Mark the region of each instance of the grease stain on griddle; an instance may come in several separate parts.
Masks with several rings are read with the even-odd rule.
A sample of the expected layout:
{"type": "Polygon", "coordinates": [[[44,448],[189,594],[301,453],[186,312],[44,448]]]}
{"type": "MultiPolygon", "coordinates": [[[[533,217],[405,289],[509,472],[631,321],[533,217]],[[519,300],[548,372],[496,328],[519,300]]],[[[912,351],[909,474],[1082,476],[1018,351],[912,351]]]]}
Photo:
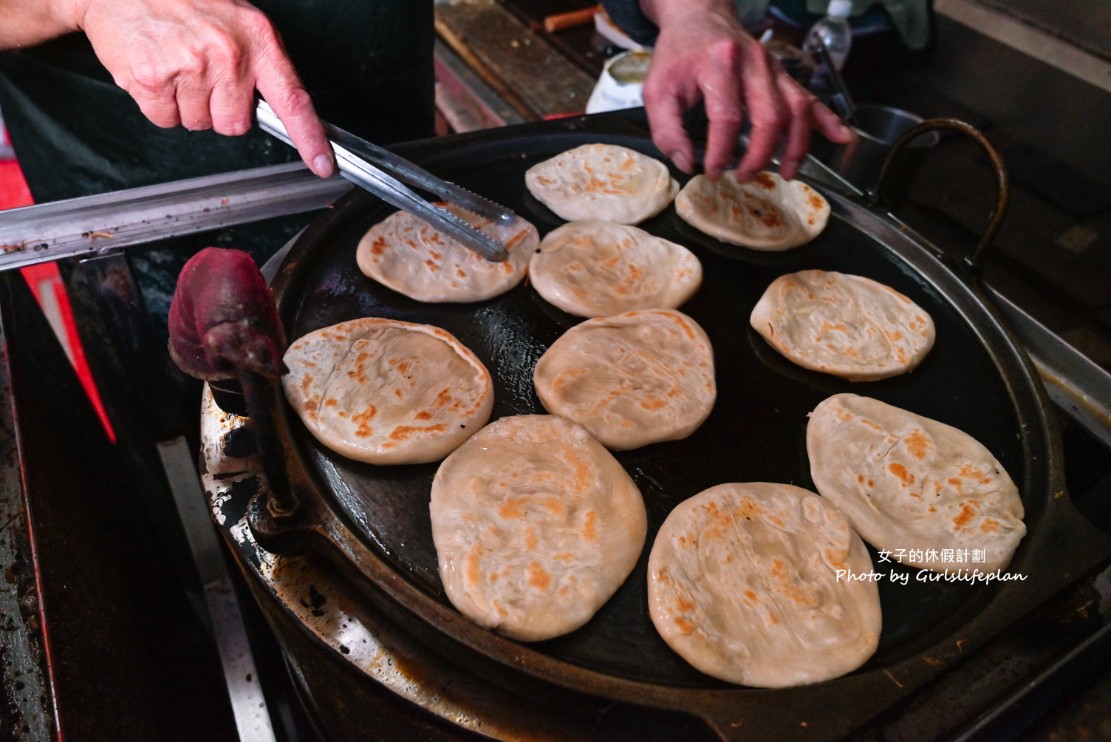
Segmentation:
{"type": "Polygon", "coordinates": [[[223,439],[225,456],[236,459],[242,459],[257,453],[257,445],[255,437],[249,427],[243,426],[231,430],[223,439]]]}
{"type": "Polygon", "coordinates": [[[308,600],[302,600],[302,605],[309,609],[314,617],[322,617],[324,614],[323,606],[327,603],[327,598],[317,589],[315,585],[309,585],[308,590],[309,591],[308,600]]]}

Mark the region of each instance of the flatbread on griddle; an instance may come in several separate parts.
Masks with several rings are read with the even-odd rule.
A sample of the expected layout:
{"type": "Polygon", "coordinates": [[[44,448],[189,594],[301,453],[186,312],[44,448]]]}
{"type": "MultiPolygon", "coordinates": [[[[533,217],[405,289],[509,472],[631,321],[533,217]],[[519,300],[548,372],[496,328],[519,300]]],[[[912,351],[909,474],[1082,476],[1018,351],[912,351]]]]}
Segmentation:
{"type": "Polygon", "coordinates": [[[310,432],[324,445],[349,458],[374,464],[426,463],[443,458],[489,420],[494,400],[491,376],[477,357],[451,334],[437,327],[381,318],[363,318],[340,323],[308,333],[292,343],[283,357],[290,371],[282,378],[286,397],[310,432]]]}
{"type": "Polygon", "coordinates": [[[573,148],[529,168],[525,175],[526,186],[530,193],[560,217],[568,221],[585,220],[602,220],[625,224],[636,224],[657,214],[669,205],[680,188],[662,162],[630,148],[612,144],[592,143],[573,148]]]}
{"type": "Polygon", "coordinates": [[[826,228],[831,207],[822,195],[801,180],[786,181],[777,174],[764,170],[746,182],[738,182],[734,171],[726,171],[715,182],[703,175],[697,175],[688,182],[675,198],[675,210],[682,219],[698,230],[727,243],[764,251],[780,251],[798,247],[811,241],[826,228]]]}
{"type": "Polygon", "coordinates": [[[359,268],[365,275],[394,290],[416,300],[430,303],[453,302],[463,303],[480,301],[502,294],[519,284],[526,275],[529,261],[539,242],[539,234],[532,224],[518,217],[508,225],[498,224],[452,204],[439,204],[466,222],[497,239],[508,249],[508,259],[502,262],[489,261],[411,213],[399,210],[372,227],[357,245],[356,260],[359,268]]]}
{"type": "Polygon", "coordinates": [[[810,415],[806,435],[812,477],[819,493],[838,507],[866,541],[903,564],[948,573],[977,569],[988,573],[1006,567],[1026,530],[1023,519],[1024,509],[1017,488],[998,460],[980,443],[959,429],[871,398],[850,394],[837,394],[821,402],[810,415]]]}
{"type": "Polygon", "coordinates": [[[750,323],[775,350],[802,367],[856,381],[878,380],[910,371],[922,361],[935,343],[935,327],[930,315],[904,295],[885,285],[868,278],[830,271],[807,270],[778,277],[766,290],[751,312],[750,323]]]}
{"type": "Polygon", "coordinates": [[[585,624],[622,584],[635,565],[645,544],[647,523],[644,501],[634,482],[612,455],[581,426],[554,415],[525,415],[502,418],[485,427],[444,460],[433,479],[430,506],[433,538],[445,591],[453,606],[475,623],[522,641],[538,641],[565,634],[585,624]]]}
{"type": "Polygon", "coordinates": [[[872,578],[872,562],[863,542],[838,510],[815,494],[793,485],[766,483],[728,483],[709,488],[676,506],[660,529],[651,550],[648,565],[649,612],[656,629],[671,648],[701,672],[729,682],[760,687],[785,687],[817,682],[839,676],[858,668],[874,653],[879,641],[882,619],[877,584],[872,578]]]}
{"type": "Polygon", "coordinates": [[[689,250],[678,244],[653,235],[635,226],[593,220],[567,223],[547,234],[541,241],[539,251],[533,254],[529,268],[530,281],[540,295],[558,308],[580,317],[603,317],[637,309],[676,308],[684,303],[697,291],[702,279],[701,263],[689,250]]]}
{"type": "Polygon", "coordinates": [[[637,310],[609,317],[589,319],[566,331],[540,358],[534,371],[534,386],[546,410],[578,422],[610,449],[627,450],[657,442],[686,438],[710,415],[717,394],[711,343],[705,332],[693,319],[675,310],[637,310]]]}

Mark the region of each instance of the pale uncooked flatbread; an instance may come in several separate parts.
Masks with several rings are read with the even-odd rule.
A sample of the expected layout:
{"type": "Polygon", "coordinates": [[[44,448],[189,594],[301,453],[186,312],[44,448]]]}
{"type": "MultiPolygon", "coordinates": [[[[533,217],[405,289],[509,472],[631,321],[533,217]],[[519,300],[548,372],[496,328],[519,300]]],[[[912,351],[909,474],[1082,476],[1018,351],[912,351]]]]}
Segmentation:
{"type": "Polygon", "coordinates": [[[839,507],[866,541],[904,564],[947,573],[959,573],[977,569],[988,573],[1006,567],[1025,532],[1023,505],[1016,487],[1000,463],[983,445],[959,429],[871,398],[850,394],[837,394],[821,402],[810,415],[806,437],[812,477],[818,492],[839,507]]]}
{"type": "Polygon", "coordinates": [[[687,301],[701,286],[702,272],[700,261],[685,247],[651,234],[637,227],[601,221],[577,221],[563,225],[545,236],[529,265],[530,282],[542,297],[560,309],[580,317],[602,317],[636,309],[675,308],[687,301]]]}
{"type": "Polygon", "coordinates": [[[406,296],[422,302],[476,302],[499,295],[516,286],[526,275],[529,260],[539,244],[539,234],[532,224],[518,217],[508,225],[496,223],[451,204],[439,204],[463,220],[501,242],[508,251],[507,261],[490,262],[452,237],[446,235],[419,217],[404,211],[396,212],[371,228],[360,241],[356,253],[357,264],[365,275],[406,296]]]}
{"type": "Polygon", "coordinates": [[[762,171],[751,180],[743,183],[736,180],[735,171],[726,171],[715,182],[703,175],[697,175],[688,182],[675,198],[676,211],[682,219],[700,231],[728,243],[765,251],[779,251],[797,247],[810,242],[826,228],[831,207],[822,195],[805,183],[796,180],[786,181],[774,172],[762,171]]]}
{"type": "Polygon", "coordinates": [[[657,214],[669,205],[679,190],[679,185],[662,162],[632,149],[612,144],[592,143],[571,149],[533,166],[525,173],[525,183],[531,194],[566,221],[585,220],[602,220],[625,224],[636,224],[657,214]]]}
{"type": "Polygon", "coordinates": [[[675,310],[637,310],[614,316],[587,320],[565,332],[539,359],[534,374],[535,389],[546,410],[580,423],[611,450],[628,450],[656,442],[683,439],[692,433],[708,416],[717,397],[712,348],[707,335],[693,319],[675,310]]]}
{"type": "Polygon", "coordinates": [[[910,371],[922,361],[935,343],[935,325],[928,313],[904,295],[885,285],[865,277],[817,270],[807,270],[778,277],[767,289],[752,311],[749,322],[776,350],[801,367],[858,381],[883,379],[910,371]]]}
{"type": "Polygon", "coordinates": [[[565,634],[585,624],[625,581],[643,550],[647,530],[645,506],[637,486],[613,456],[582,427],[557,416],[524,415],[502,418],[485,427],[444,460],[433,479],[430,506],[432,530],[442,581],[451,604],[475,623],[523,641],[538,641],[565,634]]]}
{"type": "Polygon", "coordinates": [[[881,608],[872,563],[864,543],[837,509],[815,494],[793,485],[766,483],[728,483],[714,486],[677,505],[662,525],[648,557],[648,595],[651,620],[668,645],[698,670],[725,681],[759,687],[784,687],[817,682],[839,676],[858,668],[876,651],[881,630],[881,608]]]}
{"type": "Polygon", "coordinates": [[[491,376],[477,357],[451,334],[437,327],[379,318],[364,318],[344,322],[308,333],[292,343],[283,357],[290,371],[282,378],[286,397],[311,433],[326,446],[349,458],[375,464],[427,463],[443,458],[488,421],[494,400],[491,376]]]}

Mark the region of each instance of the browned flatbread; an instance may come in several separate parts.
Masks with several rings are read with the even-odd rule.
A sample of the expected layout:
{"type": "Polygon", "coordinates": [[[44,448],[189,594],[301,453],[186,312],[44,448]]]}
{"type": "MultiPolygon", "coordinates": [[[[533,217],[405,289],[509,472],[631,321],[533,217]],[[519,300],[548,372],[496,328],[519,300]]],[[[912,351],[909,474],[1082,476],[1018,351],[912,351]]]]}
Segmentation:
{"type": "Polygon", "coordinates": [[[648,566],[649,613],[654,624],[668,645],[700,671],[729,682],[762,687],[782,687],[812,683],[842,675],[859,667],[876,651],[881,629],[881,608],[871,560],[864,544],[839,511],[814,493],[788,484],[758,483],[729,483],[712,487],[679,504],[666,519],[652,546],[648,566]]]}
{"type": "Polygon", "coordinates": [[[837,394],[821,402],[810,415],[806,437],[812,477],[819,493],[837,506],[866,541],[904,564],[947,573],[960,573],[975,569],[988,573],[1006,567],[1026,530],[1023,519],[1024,509],[1016,486],[998,460],[980,443],[959,429],[871,398],[852,394],[837,394]]]}
{"type": "Polygon", "coordinates": [[[727,171],[715,182],[702,175],[695,176],[684,186],[675,199],[676,212],[685,221],[700,231],[728,243],[765,251],[780,251],[798,247],[811,241],[826,228],[831,206],[822,195],[805,183],[796,180],[786,181],[777,174],[769,171],[760,172],[751,180],[743,183],[736,180],[735,171],[727,171]]]}
{"type": "Polygon", "coordinates": [[[637,227],[600,221],[579,221],[568,223],[546,234],[530,263],[529,272],[531,284],[543,298],[564,311],[581,317],[603,317],[637,309],[676,308],[689,299],[701,285],[702,275],[701,263],[690,251],[681,245],[653,235],[637,227]]]}
{"type": "Polygon", "coordinates": [[[430,509],[433,536],[446,595],[459,611],[478,624],[522,641],[537,641],[565,634],[585,624],[623,583],[641,555],[646,538],[647,520],[643,499],[634,482],[612,455],[581,426],[554,415],[523,415],[499,419],[484,428],[444,460],[433,479],[430,509]]]}
{"type": "Polygon", "coordinates": [[[585,220],[602,220],[624,224],[636,224],[659,213],[671,203],[680,188],[662,162],[630,148],[612,144],[592,143],[573,148],[529,168],[525,175],[525,183],[530,193],[560,217],[568,221],[585,220]]]}
{"type": "Polygon", "coordinates": [[[683,439],[696,430],[711,412],[717,395],[711,341],[695,320],[675,310],[637,310],[610,317],[589,319],[565,332],[540,358],[534,371],[534,386],[545,409],[578,422],[611,450],[628,450],[656,442],[683,439]]]}
{"type": "Polygon", "coordinates": [[[493,404],[492,377],[477,357],[451,334],[437,327],[379,318],[363,318],[340,323],[304,335],[291,344],[283,358],[290,371],[282,378],[286,397],[310,432],[323,444],[349,458],[375,464],[427,463],[444,457],[489,420],[493,404]]]}
{"type": "Polygon", "coordinates": [[[752,311],[749,322],[769,344],[793,362],[805,368],[858,381],[878,380],[911,371],[924,359],[935,342],[935,327],[930,315],[904,295],[885,285],[864,277],[829,271],[807,270],[778,277],[767,289],[752,311]]]}
{"type": "Polygon", "coordinates": [[[417,216],[404,211],[398,211],[372,227],[360,241],[356,251],[356,262],[364,274],[384,285],[415,300],[426,302],[476,302],[502,294],[519,284],[526,275],[529,261],[539,242],[539,234],[532,224],[518,217],[509,225],[498,224],[451,204],[440,204],[458,217],[500,241],[508,250],[508,259],[502,262],[488,261],[455,239],[444,234],[417,216]]]}

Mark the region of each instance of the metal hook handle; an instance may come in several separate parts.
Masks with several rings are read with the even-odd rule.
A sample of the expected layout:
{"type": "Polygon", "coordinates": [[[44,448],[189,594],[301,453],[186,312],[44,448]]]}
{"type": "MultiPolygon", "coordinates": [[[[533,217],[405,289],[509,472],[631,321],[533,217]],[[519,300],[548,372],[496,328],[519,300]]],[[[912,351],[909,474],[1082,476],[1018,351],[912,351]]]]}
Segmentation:
{"type": "Polygon", "coordinates": [[[940,129],[946,129],[965,134],[975,140],[991,161],[994,168],[997,187],[997,198],[995,207],[989,218],[988,224],[973,252],[964,258],[965,264],[972,269],[979,270],[983,256],[999,229],[1005,215],[1010,195],[1010,183],[1002,157],[982,132],[964,121],[950,118],[937,118],[927,120],[910,128],[894,142],[884,161],[875,185],[867,190],[865,196],[867,205],[874,206],[882,199],[886,177],[893,162],[905,146],[921,135],[940,129]]]}

